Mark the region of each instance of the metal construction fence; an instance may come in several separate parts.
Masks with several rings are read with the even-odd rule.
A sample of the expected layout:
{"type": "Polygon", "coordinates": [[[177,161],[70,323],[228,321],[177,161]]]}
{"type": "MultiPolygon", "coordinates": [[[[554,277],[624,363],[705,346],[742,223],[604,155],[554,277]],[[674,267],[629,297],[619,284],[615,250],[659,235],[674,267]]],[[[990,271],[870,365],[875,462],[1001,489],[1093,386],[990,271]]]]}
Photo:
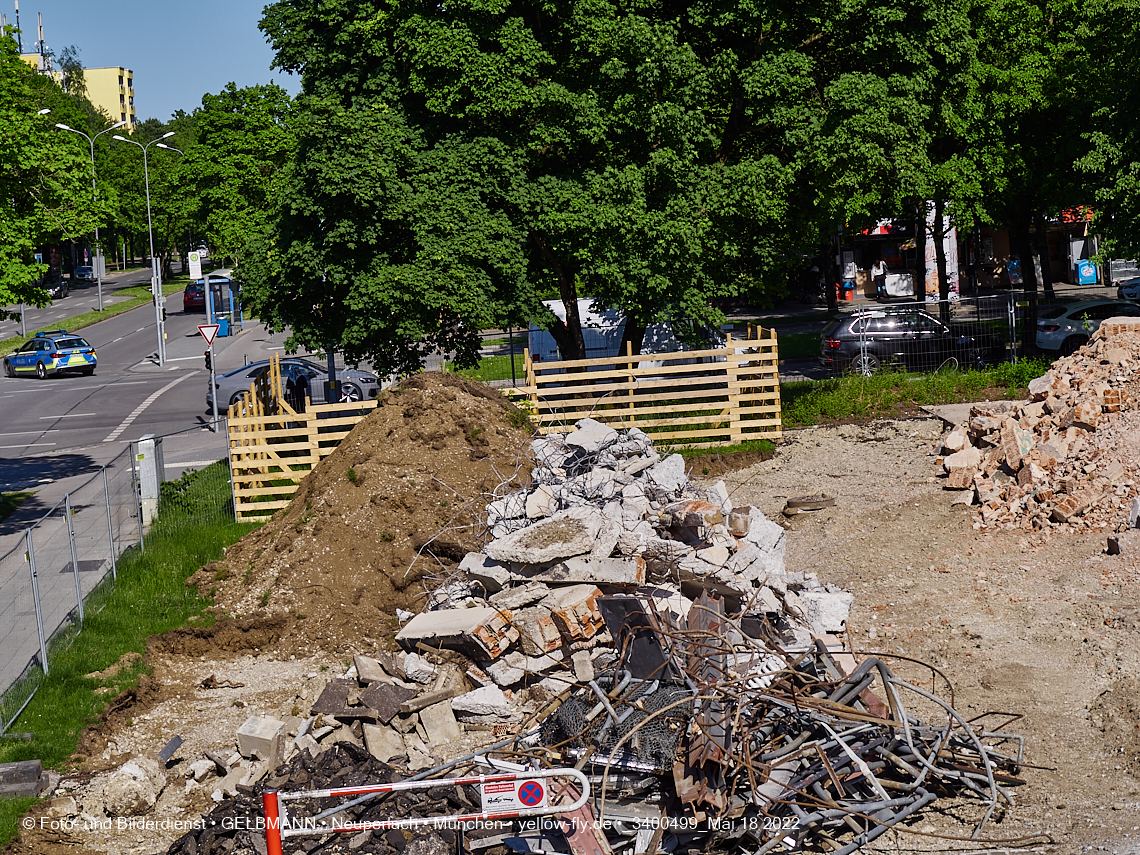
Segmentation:
{"type": "Polygon", "coordinates": [[[53,660],[81,631],[94,593],[111,589],[115,583],[119,559],[129,548],[143,549],[159,509],[180,504],[180,514],[166,516],[158,525],[169,530],[168,518],[177,519],[177,526],[194,526],[203,516],[234,515],[228,467],[196,494],[194,506],[186,506],[186,476],[165,482],[167,470],[196,469],[213,462],[207,458],[162,465],[164,442],[175,457],[194,456],[225,460],[225,427],[218,435],[208,434],[203,448],[201,428],[132,442],[81,486],[73,489],[22,534],[20,542],[0,558],[0,649],[6,653],[0,660],[0,734],[5,732],[35,694],[53,660]],[[152,466],[153,495],[148,497],[145,473],[148,463],[152,466]]]}

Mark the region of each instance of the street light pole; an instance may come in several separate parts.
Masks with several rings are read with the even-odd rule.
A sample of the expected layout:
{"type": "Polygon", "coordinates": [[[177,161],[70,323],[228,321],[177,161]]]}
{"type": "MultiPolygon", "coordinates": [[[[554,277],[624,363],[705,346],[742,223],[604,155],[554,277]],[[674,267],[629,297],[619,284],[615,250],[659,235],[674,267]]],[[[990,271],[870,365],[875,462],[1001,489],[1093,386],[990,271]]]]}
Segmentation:
{"type": "Polygon", "coordinates": [[[147,151],[151,145],[158,144],[162,140],[174,135],[173,130],[144,145],[116,134],[113,139],[134,145],[142,150],[144,159],[144,180],[146,191],[146,198],[148,222],[148,232],[152,274],[151,279],[155,305],[158,346],[157,354],[159,366],[165,365],[165,334],[162,310],[164,300],[162,293],[160,268],[154,254],[153,230],[149,189],[149,177],[147,151]]]}
{"type": "MultiPolygon", "coordinates": [[[[94,150],[94,141],[103,134],[116,129],[126,124],[125,119],[92,136],[61,123],[57,123],[55,127],[80,135],[88,140],[90,149],[92,180],[93,201],[97,202],[97,195],[94,150]]],[[[102,252],[99,240],[99,228],[97,223],[95,229],[95,240],[96,256],[94,265],[97,278],[97,305],[98,311],[102,312],[104,308],[102,288],[103,267],[102,263],[102,252]]]]}

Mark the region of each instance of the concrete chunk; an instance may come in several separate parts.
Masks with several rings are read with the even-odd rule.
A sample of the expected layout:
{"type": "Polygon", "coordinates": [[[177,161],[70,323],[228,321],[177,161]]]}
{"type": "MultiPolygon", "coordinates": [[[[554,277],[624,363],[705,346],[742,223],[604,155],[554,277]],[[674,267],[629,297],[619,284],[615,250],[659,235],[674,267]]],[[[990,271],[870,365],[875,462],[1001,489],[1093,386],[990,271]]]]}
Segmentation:
{"type": "Polygon", "coordinates": [[[583,418],[576,423],[577,430],[567,435],[565,439],[565,445],[580,449],[587,453],[595,453],[608,446],[617,442],[619,438],[618,432],[612,428],[592,418],[583,418]]]}
{"type": "Polygon", "coordinates": [[[679,492],[688,482],[685,472],[684,458],[679,454],[673,454],[651,467],[648,471],[647,476],[650,481],[659,488],[668,492],[679,492]]]}
{"type": "Polygon", "coordinates": [[[460,563],[458,570],[466,573],[473,581],[480,583],[488,594],[494,594],[506,587],[511,580],[511,574],[509,568],[489,558],[484,553],[468,553],[460,563]]]}
{"type": "Polygon", "coordinates": [[[377,659],[359,654],[355,654],[353,660],[358,680],[363,683],[371,683],[376,682],[391,683],[392,679],[387,673],[377,659]]]}
{"type": "Polygon", "coordinates": [[[517,709],[497,686],[484,686],[454,698],[451,702],[451,708],[455,714],[465,717],[470,716],[496,716],[506,719],[513,717],[517,709]]]}
{"type": "Polygon", "coordinates": [[[597,607],[597,598],[601,596],[601,591],[593,585],[583,584],[554,590],[542,603],[551,610],[551,618],[567,644],[591,638],[605,626],[604,621],[597,607]]]}
{"type": "Polygon", "coordinates": [[[561,635],[553,620],[550,609],[539,605],[521,609],[514,614],[512,622],[519,634],[521,647],[528,656],[541,656],[559,649],[562,644],[561,635]]]}
{"type": "Polygon", "coordinates": [[[573,557],[536,572],[524,571],[523,575],[528,579],[548,584],[583,583],[592,583],[618,585],[640,585],[645,583],[645,562],[640,557],[616,558],[573,557]]]}
{"type": "Polygon", "coordinates": [[[279,755],[279,743],[286,724],[274,718],[254,716],[247,719],[238,729],[236,734],[238,750],[244,757],[256,757],[260,759],[268,759],[279,755]]]}
{"type": "Polygon", "coordinates": [[[528,495],[526,503],[526,516],[530,519],[534,519],[551,516],[559,510],[557,492],[554,487],[546,485],[540,485],[528,495]]]}
{"type": "Polygon", "coordinates": [[[804,611],[804,617],[814,633],[818,634],[844,631],[854,599],[854,594],[845,591],[834,593],[820,590],[801,592],[798,596],[804,611]]]}

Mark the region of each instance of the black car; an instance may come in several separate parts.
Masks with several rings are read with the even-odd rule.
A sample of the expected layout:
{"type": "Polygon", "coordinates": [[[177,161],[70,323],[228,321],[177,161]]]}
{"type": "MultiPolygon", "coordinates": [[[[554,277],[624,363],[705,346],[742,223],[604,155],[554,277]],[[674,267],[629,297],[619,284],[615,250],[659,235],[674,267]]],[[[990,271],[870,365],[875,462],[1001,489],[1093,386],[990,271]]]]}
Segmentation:
{"type": "Polygon", "coordinates": [[[935,370],[948,363],[964,368],[980,368],[1000,360],[1004,346],[999,335],[975,328],[968,331],[945,324],[927,312],[914,308],[883,308],[855,312],[828,323],[821,336],[820,364],[836,372],[848,371],[870,374],[887,365],[895,365],[916,371],[935,370]]]}

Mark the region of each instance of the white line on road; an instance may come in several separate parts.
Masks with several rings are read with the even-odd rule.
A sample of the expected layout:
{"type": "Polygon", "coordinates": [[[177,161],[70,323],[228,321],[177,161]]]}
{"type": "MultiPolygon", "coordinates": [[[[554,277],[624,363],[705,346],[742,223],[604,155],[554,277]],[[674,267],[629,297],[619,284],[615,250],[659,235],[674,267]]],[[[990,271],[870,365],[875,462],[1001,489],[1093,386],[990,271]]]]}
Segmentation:
{"type": "Polygon", "coordinates": [[[23,448],[30,448],[52,446],[58,445],[55,443],[31,443],[33,444],[13,445],[8,445],[0,446],[0,449],[23,448]]]}
{"type": "Polygon", "coordinates": [[[117,439],[126,428],[165,392],[184,380],[194,375],[188,373],[182,375],[153,393],[131,412],[115,430],[105,438],[102,442],[111,442],[117,439]]]}
{"type": "Polygon", "coordinates": [[[42,435],[51,432],[62,432],[58,429],[45,429],[47,430],[27,431],[0,432],[0,437],[7,436],[11,436],[27,434],[31,434],[42,435]]]}
{"type": "Polygon", "coordinates": [[[96,413],[82,413],[78,414],[52,415],[39,417],[40,420],[56,419],[80,417],[89,417],[97,415],[96,413]]]}

